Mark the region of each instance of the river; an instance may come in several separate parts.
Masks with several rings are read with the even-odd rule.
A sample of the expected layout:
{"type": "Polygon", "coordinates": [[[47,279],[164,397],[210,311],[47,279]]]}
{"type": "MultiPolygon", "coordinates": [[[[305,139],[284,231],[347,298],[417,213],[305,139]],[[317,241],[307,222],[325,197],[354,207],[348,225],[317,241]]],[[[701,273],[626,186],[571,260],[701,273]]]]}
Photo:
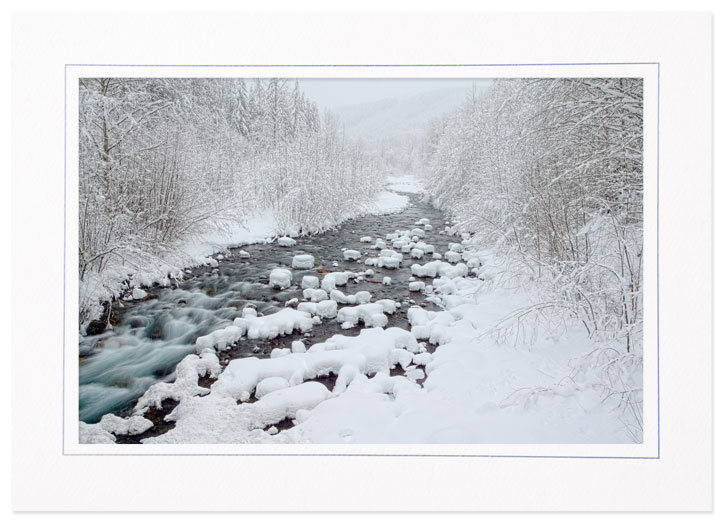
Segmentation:
{"type": "MultiPolygon", "coordinates": [[[[369,215],[347,221],[323,233],[297,238],[295,247],[279,247],[276,242],[243,246],[250,258],[240,257],[238,248],[223,252],[218,267],[204,266],[187,270],[185,280],[170,287],[148,289],[150,300],[130,302],[116,301],[113,306],[114,329],[96,336],[80,337],[80,391],[79,402],[80,420],[95,423],[106,413],[129,414],[136,400],[155,382],[173,380],[174,369],[183,357],[196,351],[194,344],[197,337],[229,325],[234,318],[241,316],[241,310],[252,303],[261,314],[271,314],[281,309],[291,299],[303,300],[300,284],[303,275],[315,275],[321,278],[326,271],[344,271],[363,272],[371,268],[363,263],[367,257],[376,257],[379,252],[371,244],[359,242],[362,236],[385,239],[387,234],[400,230],[411,230],[419,219],[428,218],[433,228],[422,240],[434,246],[437,253],[444,253],[452,237],[442,233],[446,223],[443,213],[423,201],[418,195],[408,194],[409,205],[401,212],[384,215],[369,215]],[[291,268],[292,256],[305,253],[315,256],[315,268],[308,270],[293,270],[293,285],[281,291],[268,286],[269,271],[279,267],[291,268]],[[346,248],[362,252],[361,260],[354,262],[344,261],[342,253],[346,248]]],[[[403,304],[395,314],[388,315],[388,325],[409,328],[406,316],[407,306],[414,303],[435,310],[422,293],[408,291],[411,263],[431,261],[431,255],[426,255],[420,262],[405,256],[399,269],[374,268],[375,274],[358,281],[350,281],[340,290],[349,295],[364,290],[371,292],[373,301],[386,298],[403,304]],[[381,284],[385,276],[392,278],[392,285],[381,284]]],[[[335,334],[356,335],[363,325],[345,330],[333,319],[314,327],[310,333],[279,337],[271,340],[241,340],[232,347],[219,353],[222,367],[232,359],[253,356],[262,358],[278,347],[289,347],[294,340],[302,340],[306,346],[323,341],[335,334]]]]}

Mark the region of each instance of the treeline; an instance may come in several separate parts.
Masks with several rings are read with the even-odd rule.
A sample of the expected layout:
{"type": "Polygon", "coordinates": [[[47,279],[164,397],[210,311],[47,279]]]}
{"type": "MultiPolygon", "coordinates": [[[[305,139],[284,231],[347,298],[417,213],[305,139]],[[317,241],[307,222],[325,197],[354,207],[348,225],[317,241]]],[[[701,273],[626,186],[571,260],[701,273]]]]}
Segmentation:
{"type": "Polygon", "coordinates": [[[629,355],[630,351],[641,355],[642,330],[643,185],[642,158],[643,139],[643,91],[641,79],[519,79],[499,80],[483,93],[472,92],[459,110],[432,123],[426,138],[424,153],[429,191],[439,205],[463,220],[462,228],[475,232],[479,241],[495,248],[504,256],[510,273],[522,282],[535,281],[544,292],[540,304],[520,316],[558,312],[580,319],[592,337],[629,355]]]}
{"type": "Polygon", "coordinates": [[[272,209],[280,232],[301,233],[319,230],[336,223],[362,209],[383,186],[375,162],[356,145],[345,140],[343,128],[332,114],[320,115],[317,106],[306,98],[295,81],[278,79],[256,80],[249,84],[242,79],[90,78],[79,80],[79,275],[81,282],[81,322],[97,313],[95,298],[116,294],[118,277],[160,265],[162,259],[191,239],[241,223],[256,211],[272,209]]]}

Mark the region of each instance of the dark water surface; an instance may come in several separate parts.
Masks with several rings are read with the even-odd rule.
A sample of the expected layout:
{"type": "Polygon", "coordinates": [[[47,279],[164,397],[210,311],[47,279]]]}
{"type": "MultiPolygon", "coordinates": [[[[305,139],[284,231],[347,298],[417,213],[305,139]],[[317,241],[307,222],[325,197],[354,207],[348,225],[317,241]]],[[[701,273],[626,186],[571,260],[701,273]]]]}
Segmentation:
{"type": "MultiPolygon", "coordinates": [[[[314,275],[322,280],[325,271],[344,271],[363,272],[371,268],[363,263],[367,257],[378,257],[379,252],[370,244],[360,242],[360,237],[385,238],[387,234],[414,228],[419,219],[428,218],[433,227],[421,240],[434,246],[436,252],[443,254],[452,238],[440,232],[445,228],[445,218],[442,212],[425,203],[417,195],[408,195],[410,205],[399,213],[375,216],[366,216],[348,221],[325,233],[298,238],[296,246],[284,248],[274,243],[244,246],[251,258],[241,259],[237,248],[223,253],[218,268],[198,267],[187,273],[187,279],[173,287],[148,289],[156,298],[137,302],[118,302],[112,307],[117,326],[101,335],[80,338],[80,419],[90,424],[109,412],[128,413],[135,402],[153,382],[172,380],[176,365],[187,355],[194,352],[196,338],[229,325],[245,306],[253,304],[260,313],[267,315],[279,311],[292,297],[303,301],[300,283],[303,275],[314,275]],[[267,285],[270,270],[280,267],[291,268],[292,256],[305,253],[315,256],[315,267],[310,270],[293,270],[293,286],[281,292],[267,285]],[[358,262],[345,262],[341,252],[346,249],[356,249],[363,255],[358,262]]],[[[432,261],[429,253],[420,260],[413,260],[405,253],[401,268],[396,270],[374,268],[374,275],[338,288],[347,295],[363,290],[371,291],[373,301],[385,298],[401,302],[403,307],[388,317],[388,325],[409,328],[406,316],[407,307],[413,303],[432,309],[437,308],[424,300],[424,294],[408,291],[411,264],[432,261]],[[388,275],[393,284],[385,287],[381,281],[388,275]]],[[[244,337],[233,347],[218,353],[223,366],[231,359],[253,356],[264,357],[277,347],[289,347],[293,340],[302,340],[306,346],[323,341],[335,334],[356,335],[363,325],[343,331],[333,318],[316,326],[307,334],[295,334],[270,340],[248,340],[244,337]]],[[[387,241],[387,248],[392,248],[392,241],[387,241]]]]}

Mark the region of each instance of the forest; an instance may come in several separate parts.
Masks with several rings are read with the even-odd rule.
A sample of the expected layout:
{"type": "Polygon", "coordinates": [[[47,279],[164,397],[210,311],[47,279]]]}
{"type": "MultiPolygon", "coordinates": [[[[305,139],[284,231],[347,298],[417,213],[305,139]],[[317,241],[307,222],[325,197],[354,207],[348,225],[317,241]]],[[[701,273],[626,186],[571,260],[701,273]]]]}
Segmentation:
{"type": "Polygon", "coordinates": [[[241,225],[254,213],[271,209],[281,231],[292,233],[319,231],[363,211],[383,183],[375,158],[365,153],[359,145],[345,139],[341,123],[329,112],[323,113],[299,91],[298,83],[283,79],[255,80],[248,86],[244,79],[131,79],[101,78],[80,80],[79,251],[79,278],[81,282],[80,324],[100,314],[98,302],[119,294],[129,273],[165,266],[165,258],[192,238],[241,225]]]}

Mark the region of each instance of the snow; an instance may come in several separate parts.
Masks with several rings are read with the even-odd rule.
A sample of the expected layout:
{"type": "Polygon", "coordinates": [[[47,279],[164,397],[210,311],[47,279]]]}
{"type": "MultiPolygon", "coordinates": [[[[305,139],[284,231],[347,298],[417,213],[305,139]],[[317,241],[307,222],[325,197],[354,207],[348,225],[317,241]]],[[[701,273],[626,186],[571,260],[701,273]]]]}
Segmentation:
{"type": "Polygon", "coordinates": [[[269,285],[275,288],[285,289],[291,286],[292,278],[292,274],[290,270],[283,268],[278,268],[270,271],[269,281],[269,285]]]}
{"type": "MultiPolygon", "coordinates": [[[[307,288],[303,290],[303,297],[311,302],[315,303],[329,299],[328,293],[325,290],[312,288],[307,288]]],[[[303,305],[299,305],[298,308],[301,306],[303,305]]]]}
{"type": "Polygon", "coordinates": [[[246,319],[236,319],[235,321],[246,323],[246,337],[249,339],[272,339],[282,335],[287,335],[291,334],[296,330],[303,333],[311,330],[313,325],[312,318],[310,313],[289,308],[285,308],[277,312],[266,316],[246,319]]]}
{"type": "Polygon", "coordinates": [[[256,385],[255,392],[255,397],[258,399],[262,399],[266,395],[274,391],[284,389],[290,386],[288,381],[281,377],[268,377],[263,379],[256,385]]]}
{"type": "Polygon", "coordinates": [[[295,246],[297,242],[293,239],[289,237],[284,236],[277,239],[277,244],[282,247],[288,247],[295,246]]]}
{"type": "Polygon", "coordinates": [[[389,191],[383,191],[378,196],[376,200],[369,206],[369,213],[373,215],[380,215],[400,212],[408,206],[409,200],[405,195],[389,191]]]}
{"type": "Polygon", "coordinates": [[[333,290],[338,286],[342,286],[346,285],[348,280],[353,279],[356,275],[352,272],[332,272],[327,274],[326,274],[321,283],[321,288],[329,293],[333,290]]]}
{"type": "Polygon", "coordinates": [[[304,254],[299,255],[294,255],[292,262],[292,268],[297,269],[309,269],[313,268],[315,264],[315,260],[312,255],[304,254]]]}
{"type": "MultiPolygon", "coordinates": [[[[519,319],[516,313],[531,306],[537,296],[535,286],[513,288],[496,281],[497,269],[488,252],[475,252],[470,243],[450,243],[446,256],[449,262],[438,260],[410,266],[410,292],[423,292],[443,310],[421,308],[412,304],[404,312],[411,328],[385,327],[400,305],[390,298],[373,301],[369,291],[346,294],[336,288],[359,276],[353,272],[330,272],[320,281],[315,275],[302,277],[303,296],[310,301],[262,317],[248,307],[231,324],[196,339],[197,355],[186,356],[176,368],[173,382],[153,384],[139,400],[130,419],[107,415],[96,425],[80,424],[81,441],[91,443],[114,443],[117,435],[143,433],[151,422],[142,417],[150,406],[159,406],[167,398],[180,402],[166,419],[176,425],[164,434],[142,440],[146,443],[629,443],[632,438],[622,422],[626,416],[615,398],[601,395],[602,377],[590,366],[593,343],[579,323],[567,323],[563,332],[549,333],[539,320],[519,319]],[[335,319],[343,329],[364,325],[358,336],[337,335],[308,347],[298,338],[287,348],[274,348],[269,360],[254,357],[231,360],[223,371],[215,353],[243,338],[270,338],[311,330],[316,319],[335,319]],[[486,268],[487,281],[469,276],[469,268],[486,268]],[[219,377],[209,388],[199,386],[199,376],[219,377]],[[329,389],[317,380],[331,374],[335,385],[329,389]],[[295,426],[280,431],[280,422],[291,419],[295,426]],[[404,375],[389,375],[396,366],[404,375]]],[[[399,265],[403,254],[381,247],[380,257],[371,259],[375,267],[388,258],[399,265]]],[[[636,378],[641,372],[636,361],[618,366],[636,378]]],[[[411,231],[394,234],[408,246],[411,231]]],[[[383,277],[383,285],[392,283],[391,277],[383,277]]],[[[417,244],[411,250],[425,251],[417,244]]]]}
{"type": "Polygon", "coordinates": [[[319,288],[320,284],[318,277],[313,275],[304,275],[301,282],[301,287],[304,289],[315,289],[319,288]]]}
{"type": "Polygon", "coordinates": [[[306,303],[299,304],[297,309],[320,317],[322,319],[336,318],[337,314],[337,301],[329,299],[324,299],[318,302],[306,303]]]}
{"type": "Polygon", "coordinates": [[[414,281],[409,283],[409,291],[416,292],[422,292],[425,288],[425,283],[421,281],[414,281]]]}
{"type": "Polygon", "coordinates": [[[147,292],[142,289],[138,288],[134,288],[131,295],[133,300],[138,300],[143,299],[147,296],[147,292]]]}
{"type": "Polygon", "coordinates": [[[137,435],[142,433],[153,427],[153,422],[139,415],[134,415],[128,418],[122,418],[112,414],[105,414],[97,424],[87,424],[80,421],[80,427],[79,442],[83,444],[108,444],[117,442],[115,436],[124,435],[137,435]]]}
{"type": "Polygon", "coordinates": [[[370,304],[365,304],[353,307],[343,307],[338,312],[337,321],[345,326],[351,327],[356,325],[360,322],[364,323],[365,327],[383,327],[387,325],[388,320],[382,305],[375,303],[370,304]]]}
{"type": "Polygon", "coordinates": [[[154,406],[160,409],[163,401],[169,399],[180,401],[191,397],[208,393],[209,389],[198,386],[198,378],[207,375],[215,377],[220,373],[221,369],[218,359],[212,350],[206,349],[199,355],[187,355],[177,366],[175,372],[175,380],[170,383],[159,382],[151,386],[137,402],[134,408],[134,414],[143,415],[149,407],[154,406]]]}
{"type": "Polygon", "coordinates": [[[355,261],[361,258],[361,254],[359,251],[355,250],[345,250],[343,253],[344,260],[349,261],[355,261]]]}
{"type": "Polygon", "coordinates": [[[350,304],[365,304],[371,302],[371,296],[370,292],[366,291],[360,291],[355,294],[351,295],[346,295],[340,291],[336,290],[332,290],[330,293],[330,299],[336,301],[337,303],[350,304]]]}

